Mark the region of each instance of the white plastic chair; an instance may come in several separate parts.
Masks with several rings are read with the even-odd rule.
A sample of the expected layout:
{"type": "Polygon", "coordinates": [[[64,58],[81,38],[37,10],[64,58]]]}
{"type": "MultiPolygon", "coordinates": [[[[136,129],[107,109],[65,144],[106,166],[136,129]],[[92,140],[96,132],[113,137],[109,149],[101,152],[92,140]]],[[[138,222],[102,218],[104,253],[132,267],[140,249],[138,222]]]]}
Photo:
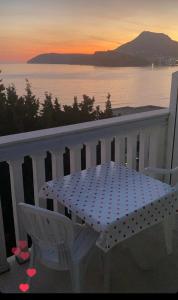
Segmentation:
{"type": "Polygon", "coordinates": [[[49,268],[57,270],[69,270],[71,274],[72,284],[74,292],[79,292],[80,288],[81,278],[84,273],[84,269],[82,266],[83,259],[87,257],[98,236],[98,234],[87,226],[78,224],[74,225],[70,219],[63,215],[46,209],[23,203],[19,203],[20,216],[24,227],[27,233],[32,238],[32,249],[30,265],[34,265],[34,259],[36,258],[44,265],[49,268]]]}
{"type": "MultiPolygon", "coordinates": [[[[175,215],[171,217],[170,217],[166,220],[165,220],[163,224],[164,226],[165,241],[166,243],[167,254],[171,254],[172,252],[172,232],[175,225],[175,215]]],[[[144,172],[145,175],[153,174],[154,175],[172,175],[178,172],[178,167],[176,167],[172,169],[161,168],[151,167],[146,167],[143,172],[144,172]]],[[[174,186],[178,193],[178,184],[177,182],[174,186]]],[[[176,215],[176,212],[175,213],[176,215]]]]}

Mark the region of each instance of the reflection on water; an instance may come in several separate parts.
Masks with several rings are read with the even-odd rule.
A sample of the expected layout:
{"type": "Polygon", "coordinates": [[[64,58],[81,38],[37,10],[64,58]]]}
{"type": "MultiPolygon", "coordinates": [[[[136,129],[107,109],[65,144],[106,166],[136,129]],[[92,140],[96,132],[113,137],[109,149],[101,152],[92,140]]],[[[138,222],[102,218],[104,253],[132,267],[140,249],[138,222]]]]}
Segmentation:
{"type": "Polygon", "coordinates": [[[39,97],[41,102],[43,101],[44,93],[47,91],[58,97],[62,104],[72,104],[74,96],[77,96],[79,101],[81,100],[83,94],[87,94],[88,96],[95,97],[96,103],[103,107],[108,91],[111,95],[112,105],[114,107],[127,106],[127,105],[132,106],[153,105],[168,106],[169,102],[171,79],[171,74],[178,70],[178,67],[162,67],[152,68],[152,66],[139,68],[133,67],[111,68],[87,66],[53,65],[47,64],[41,65],[33,64],[1,64],[2,76],[4,83],[6,86],[11,83],[14,83],[19,94],[24,94],[25,86],[25,79],[28,78],[31,84],[33,92],[39,97]]]}

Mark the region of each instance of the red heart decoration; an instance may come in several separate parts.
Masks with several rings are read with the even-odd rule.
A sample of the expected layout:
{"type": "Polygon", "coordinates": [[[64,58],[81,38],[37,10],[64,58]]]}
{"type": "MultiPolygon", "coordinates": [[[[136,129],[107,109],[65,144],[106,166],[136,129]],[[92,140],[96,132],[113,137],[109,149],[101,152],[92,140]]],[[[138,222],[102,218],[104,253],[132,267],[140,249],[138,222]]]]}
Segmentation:
{"type": "Polygon", "coordinates": [[[20,254],[21,250],[19,247],[13,247],[11,250],[14,255],[17,256],[20,254]]]}
{"type": "Polygon", "coordinates": [[[24,259],[22,260],[27,260],[28,259],[30,255],[29,252],[21,252],[19,256],[20,256],[20,258],[24,259]]]}
{"type": "Polygon", "coordinates": [[[27,269],[26,272],[29,277],[31,277],[35,276],[37,272],[35,268],[30,268],[32,269],[27,269]]]}
{"type": "Polygon", "coordinates": [[[20,248],[21,249],[27,248],[27,244],[28,246],[27,241],[23,240],[19,240],[18,243],[18,245],[20,248]]]}
{"type": "Polygon", "coordinates": [[[19,286],[19,289],[23,292],[27,292],[29,289],[29,284],[25,283],[21,283],[19,286]]]}

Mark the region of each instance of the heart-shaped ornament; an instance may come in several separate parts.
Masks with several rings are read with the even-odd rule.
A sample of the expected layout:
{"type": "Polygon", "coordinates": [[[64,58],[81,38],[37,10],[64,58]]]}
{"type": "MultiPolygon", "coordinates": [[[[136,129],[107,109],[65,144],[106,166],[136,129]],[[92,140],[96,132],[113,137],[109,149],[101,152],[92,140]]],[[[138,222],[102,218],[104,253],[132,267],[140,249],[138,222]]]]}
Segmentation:
{"type": "Polygon", "coordinates": [[[27,275],[30,277],[31,277],[35,276],[37,272],[35,268],[31,268],[30,270],[30,268],[26,270],[27,275]]]}
{"type": "Polygon", "coordinates": [[[23,240],[19,240],[18,243],[18,247],[19,245],[20,249],[24,249],[27,248],[27,244],[28,246],[27,241],[23,240]]]}
{"type": "Polygon", "coordinates": [[[29,252],[21,252],[19,256],[20,256],[20,258],[24,259],[22,260],[27,260],[28,259],[30,255],[29,252]]]}
{"type": "Polygon", "coordinates": [[[25,283],[21,283],[19,286],[19,289],[23,292],[27,292],[29,289],[29,284],[25,283]]]}
{"type": "Polygon", "coordinates": [[[13,247],[11,250],[14,255],[17,256],[20,254],[21,250],[19,247],[13,247]]]}

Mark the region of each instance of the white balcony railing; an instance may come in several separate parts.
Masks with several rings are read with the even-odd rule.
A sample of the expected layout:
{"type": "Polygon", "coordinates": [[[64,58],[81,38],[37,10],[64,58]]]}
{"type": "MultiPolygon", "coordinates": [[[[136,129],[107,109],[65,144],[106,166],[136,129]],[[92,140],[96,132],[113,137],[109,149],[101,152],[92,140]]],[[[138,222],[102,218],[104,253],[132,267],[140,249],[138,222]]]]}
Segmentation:
{"type": "MultiPolygon", "coordinates": [[[[10,174],[11,193],[16,242],[27,239],[19,220],[17,208],[17,202],[25,202],[24,191],[24,185],[22,168],[24,163],[24,157],[29,156],[32,160],[34,203],[46,208],[46,203],[41,201],[38,196],[38,192],[40,188],[46,180],[45,169],[45,159],[48,151],[51,155],[52,178],[64,175],[64,163],[63,156],[67,146],[69,150],[70,156],[70,173],[81,170],[81,150],[85,144],[84,157],[86,169],[97,164],[97,146],[100,141],[100,157],[101,163],[111,160],[111,153],[113,150],[115,161],[127,164],[127,166],[142,171],[146,166],[165,167],[172,167],[178,164],[176,153],[178,146],[178,124],[177,120],[178,86],[178,72],[173,74],[171,92],[171,99],[169,109],[162,109],[149,112],[139,113],[131,115],[96,121],[61,127],[7,136],[0,138],[0,162],[8,162],[10,174]]],[[[0,239],[1,244],[0,263],[0,271],[8,268],[6,255],[4,238],[0,239]]],[[[3,221],[0,217],[0,234],[3,238],[3,221]]],[[[53,208],[56,211],[61,211],[61,208],[55,202],[53,208]]],[[[173,182],[177,178],[172,178],[173,182]]]]}

